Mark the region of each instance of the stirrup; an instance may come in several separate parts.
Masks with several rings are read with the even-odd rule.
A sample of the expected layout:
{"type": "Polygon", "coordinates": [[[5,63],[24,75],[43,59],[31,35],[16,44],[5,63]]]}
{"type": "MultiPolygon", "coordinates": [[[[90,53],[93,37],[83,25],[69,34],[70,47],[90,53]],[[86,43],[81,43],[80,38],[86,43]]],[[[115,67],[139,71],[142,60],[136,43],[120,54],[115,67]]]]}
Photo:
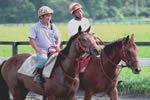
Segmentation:
{"type": "Polygon", "coordinates": [[[36,73],[34,77],[34,81],[39,83],[43,83],[44,81],[43,77],[38,73],[36,73]]]}
{"type": "Polygon", "coordinates": [[[38,68],[36,68],[33,72],[32,74],[35,76],[37,74],[38,68]]]}

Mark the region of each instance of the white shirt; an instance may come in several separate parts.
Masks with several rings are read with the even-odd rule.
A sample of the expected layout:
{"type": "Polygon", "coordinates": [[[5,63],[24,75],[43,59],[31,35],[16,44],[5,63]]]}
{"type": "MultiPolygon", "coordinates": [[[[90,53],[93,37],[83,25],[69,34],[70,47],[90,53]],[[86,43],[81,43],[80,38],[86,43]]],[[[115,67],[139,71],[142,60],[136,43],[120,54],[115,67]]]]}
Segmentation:
{"type": "MultiPolygon", "coordinates": [[[[90,26],[90,24],[87,18],[83,17],[81,20],[77,20],[73,19],[69,21],[68,28],[69,33],[67,34],[69,34],[69,38],[77,33],[78,31],[79,26],[81,25],[82,30],[80,31],[86,31],[90,26]]],[[[90,31],[91,33],[91,28],[90,31]]]]}

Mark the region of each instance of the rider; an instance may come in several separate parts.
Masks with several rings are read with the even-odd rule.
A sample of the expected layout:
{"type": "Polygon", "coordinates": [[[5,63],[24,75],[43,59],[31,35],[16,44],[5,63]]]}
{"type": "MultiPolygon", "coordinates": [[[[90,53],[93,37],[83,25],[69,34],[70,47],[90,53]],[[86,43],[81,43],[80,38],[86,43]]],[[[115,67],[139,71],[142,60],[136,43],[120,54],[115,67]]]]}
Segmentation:
{"type": "Polygon", "coordinates": [[[38,61],[36,70],[34,72],[34,81],[39,82],[43,82],[42,71],[44,67],[44,65],[48,59],[48,53],[51,52],[55,52],[55,49],[53,48],[49,48],[52,46],[56,46],[59,50],[60,38],[60,33],[54,24],[52,24],[51,19],[53,12],[53,10],[47,6],[42,6],[38,11],[39,22],[38,22],[33,26],[31,28],[29,34],[29,41],[33,49],[35,50],[38,61]]]}
{"type": "MultiPolygon", "coordinates": [[[[70,39],[70,37],[78,32],[78,27],[81,26],[82,30],[80,31],[86,31],[89,27],[90,29],[90,24],[88,19],[84,17],[83,16],[82,4],[81,6],[80,4],[75,2],[76,3],[72,3],[70,6],[70,12],[71,14],[74,18],[70,20],[68,25],[69,37],[70,39]]],[[[90,31],[91,33],[91,28],[90,31]]]]}
{"type": "MultiPolygon", "coordinates": [[[[90,34],[92,30],[91,27],[91,26],[88,19],[84,17],[83,18],[83,14],[82,5],[76,2],[74,4],[73,2],[70,6],[70,12],[71,14],[74,18],[70,20],[68,24],[69,38],[74,35],[78,32],[78,27],[81,26],[82,30],[80,31],[87,31],[85,30],[90,29],[89,32],[90,34]]],[[[88,63],[89,59],[84,59],[80,62],[80,66],[83,68],[82,70],[83,72],[88,63]]],[[[95,35],[94,35],[95,37],[97,36],[95,35]]]]}

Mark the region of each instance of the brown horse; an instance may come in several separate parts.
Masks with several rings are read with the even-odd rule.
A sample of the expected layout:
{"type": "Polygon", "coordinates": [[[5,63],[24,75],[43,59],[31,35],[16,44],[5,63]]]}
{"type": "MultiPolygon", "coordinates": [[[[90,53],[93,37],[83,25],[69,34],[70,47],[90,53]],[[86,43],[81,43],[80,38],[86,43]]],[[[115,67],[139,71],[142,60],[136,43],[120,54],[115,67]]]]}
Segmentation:
{"type": "Polygon", "coordinates": [[[126,62],[127,66],[129,66],[134,74],[136,74],[140,73],[141,69],[138,61],[136,43],[135,45],[134,38],[134,34],[133,36],[132,34],[131,39],[129,39],[129,36],[123,38],[116,41],[112,42],[104,47],[104,49],[102,49],[102,51],[101,55],[99,59],[96,59],[92,57],[91,58],[87,67],[87,68],[84,73],[80,74],[80,86],[85,92],[85,96],[84,100],[91,100],[92,96],[93,95],[97,93],[105,93],[102,95],[106,94],[109,96],[110,100],[118,100],[118,91],[116,87],[118,82],[118,77],[119,73],[118,68],[118,63],[122,60],[126,62]]]}
{"type": "MultiPolygon", "coordinates": [[[[43,95],[48,97],[48,100],[71,100],[75,100],[75,94],[79,86],[79,82],[78,75],[76,75],[77,70],[81,68],[78,68],[78,64],[79,64],[81,59],[83,59],[81,56],[85,53],[89,53],[87,54],[92,55],[95,57],[99,56],[99,53],[96,42],[94,39],[94,37],[90,34],[86,32],[81,32],[81,28],[79,28],[79,32],[70,39],[66,47],[60,52],[58,56],[55,64],[54,69],[50,78],[45,78],[44,89],[40,86],[40,84],[33,81],[33,77],[32,77],[17,73],[17,71],[26,59],[30,56],[32,55],[28,54],[20,54],[10,58],[2,64],[1,73],[3,78],[7,84],[9,89],[12,94],[13,98],[13,100],[25,100],[26,96],[29,91],[43,95]]],[[[1,89],[0,89],[0,91],[5,91],[1,89]]]]}

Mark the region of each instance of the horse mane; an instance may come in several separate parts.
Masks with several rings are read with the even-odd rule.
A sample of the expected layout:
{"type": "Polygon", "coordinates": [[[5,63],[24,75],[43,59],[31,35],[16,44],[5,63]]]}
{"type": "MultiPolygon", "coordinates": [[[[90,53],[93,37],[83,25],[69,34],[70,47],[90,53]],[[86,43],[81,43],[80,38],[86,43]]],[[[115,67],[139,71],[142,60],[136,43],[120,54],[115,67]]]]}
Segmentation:
{"type": "MultiPolygon", "coordinates": [[[[84,32],[79,32],[77,33],[71,37],[67,43],[66,47],[60,52],[64,55],[68,55],[69,51],[70,48],[73,41],[82,33],[84,32]]],[[[60,59],[64,60],[64,56],[60,55],[59,54],[59,59],[60,59]]]]}
{"type": "Polygon", "coordinates": [[[119,39],[111,42],[107,44],[106,45],[104,48],[104,53],[105,51],[106,55],[110,55],[113,48],[121,48],[122,44],[122,42],[126,37],[119,39]]]}

